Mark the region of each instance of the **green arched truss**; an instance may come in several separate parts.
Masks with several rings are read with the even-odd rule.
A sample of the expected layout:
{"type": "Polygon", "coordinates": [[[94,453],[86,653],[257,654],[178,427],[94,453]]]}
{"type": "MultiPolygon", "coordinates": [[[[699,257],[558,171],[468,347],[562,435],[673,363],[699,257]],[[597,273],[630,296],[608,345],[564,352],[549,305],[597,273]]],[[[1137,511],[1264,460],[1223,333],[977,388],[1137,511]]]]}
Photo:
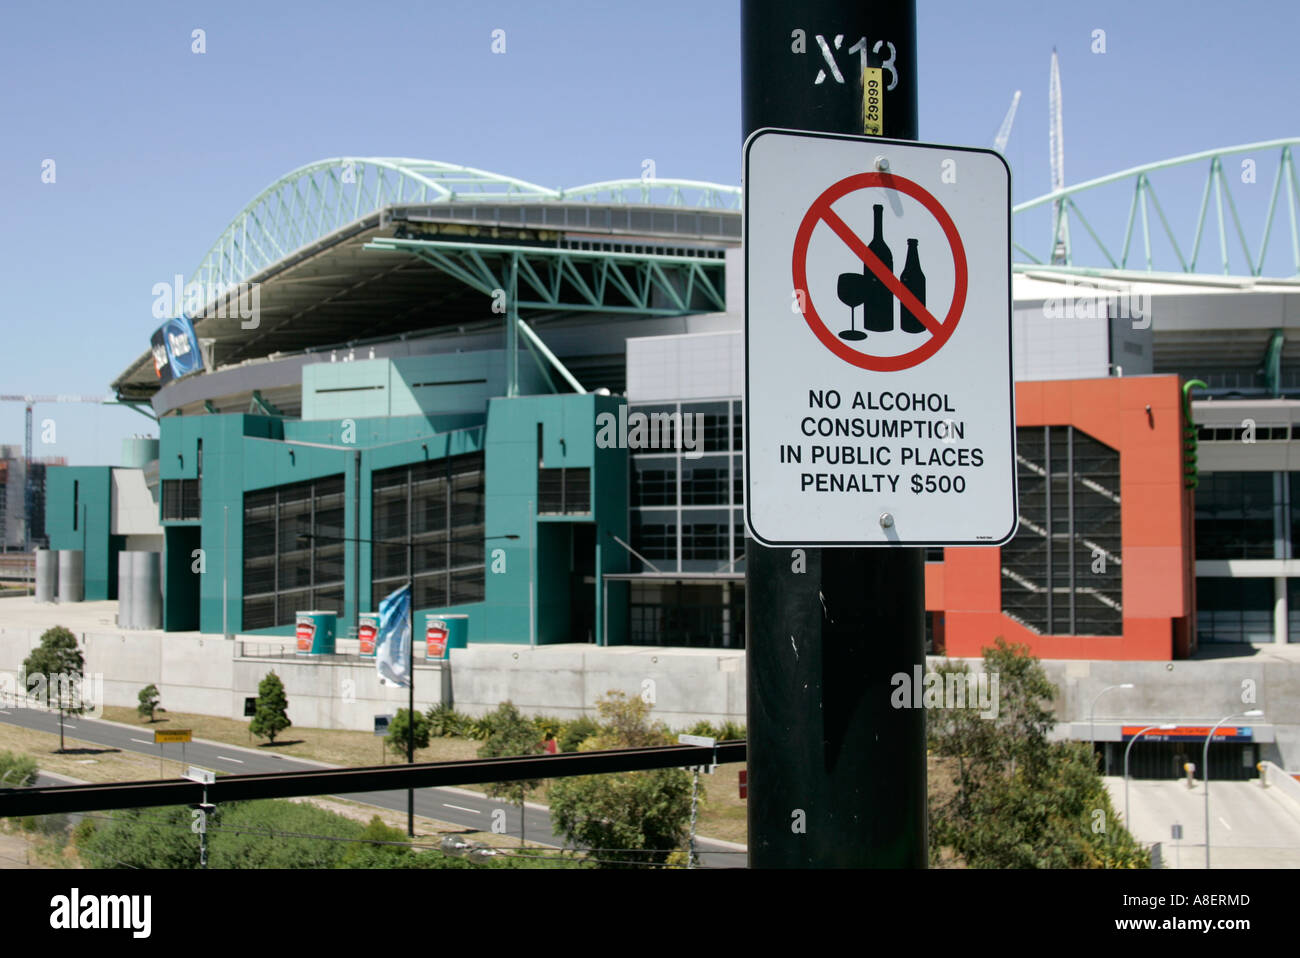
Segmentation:
{"type": "Polygon", "coordinates": [[[209,298],[245,281],[291,254],[384,207],[404,203],[509,202],[560,201],[740,209],[739,188],[697,181],[649,179],[608,181],[564,190],[552,189],[512,177],[459,165],[411,158],[339,157],[307,164],[283,176],[258,194],[231,222],[214,243],[189,281],[206,291],[209,298]]]}
{"type": "MultiPolygon", "coordinates": [[[[1137,167],[1068,187],[1015,206],[1012,214],[1020,214],[1048,204],[1052,205],[1052,233],[1044,236],[1046,255],[1037,256],[1019,242],[1013,244],[1023,263],[1133,271],[1154,272],[1153,235],[1164,237],[1181,273],[1211,272],[1231,273],[1231,261],[1239,247],[1251,277],[1261,277],[1274,231],[1285,232],[1282,243],[1289,239],[1293,275],[1300,275],[1300,217],[1297,206],[1300,190],[1295,164],[1295,152],[1300,140],[1292,138],[1260,142],[1192,154],[1137,167]],[[1205,176],[1194,229],[1189,233],[1176,231],[1155,191],[1152,175],[1178,167],[1193,167],[1204,164],[1205,176]],[[1099,188],[1120,184],[1132,194],[1123,235],[1110,235],[1108,244],[1085,215],[1082,203],[1099,188]],[[1251,246],[1234,195],[1233,178],[1238,180],[1234,194],[1254,204],[1267,200],[1259,242],[1251,246]],[[1278,164],[1271,185],[1246,179],[1245,161],[1251,161],[1250,174],[1270,156],[1277,156],[1278,164]],[[1069,219],[1082,226],[1095,245],[1080,255],[1077,242],[1070,244],[1069,219]],[[1060,237],[1060,251],[1053,257],[1056,237],[1060,237]],[[1158,232],[1152,221],[1151,210],[1159,222],[1158,232]],[[1284,202],[1285,217],[1277,215],[1284,202]],[[1229,165],[1229,158],[1242,158],[1229,165]]],[[[1185,186],[1174,184],[1173,191],[1183,190],[1185,186]]],[[[1177,209],[1192,208],[1190,202],[1177,209]]]]}

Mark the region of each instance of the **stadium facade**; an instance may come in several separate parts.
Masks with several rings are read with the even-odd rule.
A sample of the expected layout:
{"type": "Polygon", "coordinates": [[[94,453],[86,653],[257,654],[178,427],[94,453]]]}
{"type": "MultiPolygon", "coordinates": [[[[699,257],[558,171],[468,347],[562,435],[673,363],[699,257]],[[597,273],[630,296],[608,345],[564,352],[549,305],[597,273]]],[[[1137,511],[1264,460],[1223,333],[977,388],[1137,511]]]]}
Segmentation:
{"type": "MultiPolygon", "coordinates": [[[[85,598],[116,598],[118,554],[153,547],[162,553],[163,629],[222,634],[291,633],[298,611],[335,611],[343,633],[410,577],[417,611],[467,613],[471,643],[637,645],[743,648],[745,632],[741,403],[743,364],[739,191],[690,181],[619,181],[557,192],[491,173],[427,161],[354,158],[311,163],[269,186],[223,232],[182,295],[196,305],[112,383],[117,396],[158,418],[157,462],[49,469],[46,523],[52,549],[84,551],[85,598]]],[[[1018,265],[1013,285],[1021,528],[1005,548],[930,550],[926,586],[932,648],[972,656],[998,636],[1022,641],[1046,659],[1167,659],[1191,656],[1206,642],[1300,642],[1300,462],[1300,384],[1287,331],[1300,324],[1300,287],[1294,281],[1073,266],[1018,265]]]]}

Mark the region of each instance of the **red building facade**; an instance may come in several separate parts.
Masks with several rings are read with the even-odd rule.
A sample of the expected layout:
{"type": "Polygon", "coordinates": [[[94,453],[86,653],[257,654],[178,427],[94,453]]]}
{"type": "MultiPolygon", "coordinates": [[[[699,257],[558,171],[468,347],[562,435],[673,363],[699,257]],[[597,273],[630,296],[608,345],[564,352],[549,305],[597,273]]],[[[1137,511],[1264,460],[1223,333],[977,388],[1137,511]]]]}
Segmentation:
{"type": "Polygon", "coordinates": [[[1024,382],[1016,387],[1021,524],[1015,540],[1000,549],[950,548],[926,569],[926,609],[932,613],[935,651],[952,656],[976,656],[997,637],[1026,645],[1039,658],[1163,660],[1185,657],[1195,650],[1195,582],[1192,491],[1185,488],[1181,381],[1176,375],[1102,379],[1024,382]]]}

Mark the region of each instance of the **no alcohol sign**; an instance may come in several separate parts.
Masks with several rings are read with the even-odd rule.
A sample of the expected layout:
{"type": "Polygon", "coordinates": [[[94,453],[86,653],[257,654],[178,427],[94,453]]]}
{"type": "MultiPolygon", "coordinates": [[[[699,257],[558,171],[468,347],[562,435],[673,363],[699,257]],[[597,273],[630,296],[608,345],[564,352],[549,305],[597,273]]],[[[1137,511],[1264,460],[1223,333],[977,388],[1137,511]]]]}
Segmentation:
{"type": "Polygon", "coordinates": [[[751,535],[767,545],[998,545],[1010,539],[1017,526],[1011,338],[1009,170],[993,151],[808,132],[760,130],[745,145],[746,371],[745,438],[746,518],[751,535]]]}

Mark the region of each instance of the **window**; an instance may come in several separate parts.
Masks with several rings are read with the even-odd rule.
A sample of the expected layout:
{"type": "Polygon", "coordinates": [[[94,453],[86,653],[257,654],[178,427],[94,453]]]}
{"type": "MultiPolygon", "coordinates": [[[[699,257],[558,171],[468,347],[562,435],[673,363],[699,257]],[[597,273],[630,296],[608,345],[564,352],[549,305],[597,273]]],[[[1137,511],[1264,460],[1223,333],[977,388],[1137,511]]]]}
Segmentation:
{"type": "Polygon", "coordinates": [[[1246,642],[1267,643],[1273,640],[1274,583],[1272,578],[1203,578],[1197,578],[1197,629],[1199,641],[1207,643],[1239,643],[1246,642]]]}
{"type": "Polygon", "coordinates": [[[1270,472],[1217,472],[1202,473],[1195,494],[1195,523],[1196,555],[1197,559],[1219,559],[1274,558],[1274,511],[1275,505],[1274,474],[1270,472]]]}
{"type": "Polygon", "coordinates": [[[677,458],[670,456],[639,456],[633,458],[631,464],[631,477],[632,485],[630,502],[633,507],[644,506],[670,506],[676,504],[677,458]]]}
{"type": "Polygon", "coordinates": [[[667,581],[646,581],[631,583],[629,602],[629,642],[634,645],[646,645],[727,648],[745,648],[745,607],[743,583],[710,584],[667,581]]]}
{"type": "Polygon", "coordinates": [[[1056,427],[1023,427],[1017,430],[1018,481],[1020,492],[1020,526],[1015,538],[1001,549],[1003,612],[1040,634],[1077,635],[1118,635],[1122,633],[1119,470],[1119,453],[1072,426],[1056,427]]]}
{"type": "MultiPolygon", "coordinates": [[[[646,423],[646,436],[655,438],[640,445],[631,444],[629,502],[633,547],[663,571],[720,572],[744,572],[744,526],[739,507],[743,502],[743,464],[741,453],[742,404],[734,399],[673,404],[650,404],[631,407],[628,419],[637,416],[646,423]],[[673,427],[680,422],[682,440],[691,442],[692,449],[676,448],[673,427]]],[[[651,571],[634,563],[633,571],[651,571]]]]}
{"type": "Polygon", "coordinates": [[[174,520],[196,520],[201,518],[200,479],[178,479],[176,480],[162,480],[162,517],[163,521],[174,520]]]}
{"type": "Polygon", "coordinates": [[[676,537],[677,533],[676,513],[667,511],[635,512],[632,518],[632,546],[638,553],[662,568],[659,560],[675,560],[677,551],[676,537]]]}
{"type": "Polygon", "coordinates": [[[587,514],[591,513],[590,498],[590,469],[586,467],[563,467],[559,468],[538,468],[538,514],[587,514]]]}
{"type": "Polygon", "coordinates": [[[293,624],[297,612],[310,610],[342,612],[344,589],[344,481],[342,475],[244,493],[243,564],[243,629],[254,629],[293,624]]]}
{"type": "Polygon", "coordinates": [[[407,583],[408,572],[413,573],[414,608],[440,608],[482,601],[485,594],[484,525],[484,457],[480,452],[377,471],[372,476],[372,608],[376,608],[385,596],[407,583]]]}

